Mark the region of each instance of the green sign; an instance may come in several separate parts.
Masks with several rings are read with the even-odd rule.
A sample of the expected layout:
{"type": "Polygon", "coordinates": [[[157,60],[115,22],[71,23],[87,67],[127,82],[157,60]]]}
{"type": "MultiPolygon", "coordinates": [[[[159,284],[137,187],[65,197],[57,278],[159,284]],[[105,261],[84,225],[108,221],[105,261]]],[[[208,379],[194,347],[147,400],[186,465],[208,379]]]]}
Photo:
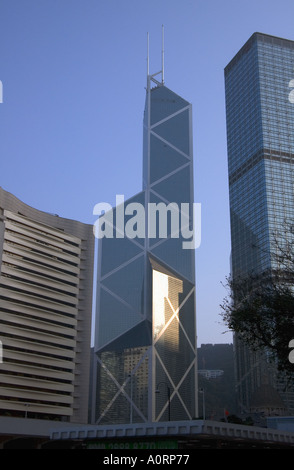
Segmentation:
{"type": "Polygon", "coordinates": [[[178,449],[178,442],[170,440],[160,440],[156,441],[131,441],[127,442],[123,441],[90,441],[86,443],[86,449],[108,449],[112,450],[127,449],[133,449],[137,450],[144,449],[150,450],[157,449],[178,449]]]}

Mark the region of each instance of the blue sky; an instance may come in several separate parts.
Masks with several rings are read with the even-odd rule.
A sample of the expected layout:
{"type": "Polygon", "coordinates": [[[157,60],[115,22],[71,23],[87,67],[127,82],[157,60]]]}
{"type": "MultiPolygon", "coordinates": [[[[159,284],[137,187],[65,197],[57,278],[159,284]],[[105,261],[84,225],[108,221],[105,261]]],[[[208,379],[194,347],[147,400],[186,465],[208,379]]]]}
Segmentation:
{"type": "Polygon", "coordinates": [[[150,72],[158,72],[161,67],[161,26],[165,27],[165,85],[193,104],[195,202],[202,203],[202,244],[196,252],[198,344],[231,342],[231,333],[224,334],[225,328],[221,321],[219,304],[227,293],[221,283],[229,273],[230,238],[224,84],[224,67],[253,33],[257,31],[294,40],[294,0],[72,0],[0,0],[0,79],[3,85],[3,101],[0,105],[0,186],[33,207],[91,224],[95,222],[93,207],[97,202],[107,202],[114,205],[116,194],[124,194],[126,199],[142,189],[142,126],[146,80],[146,57],[147,31],[150,36],[150,72]]]}

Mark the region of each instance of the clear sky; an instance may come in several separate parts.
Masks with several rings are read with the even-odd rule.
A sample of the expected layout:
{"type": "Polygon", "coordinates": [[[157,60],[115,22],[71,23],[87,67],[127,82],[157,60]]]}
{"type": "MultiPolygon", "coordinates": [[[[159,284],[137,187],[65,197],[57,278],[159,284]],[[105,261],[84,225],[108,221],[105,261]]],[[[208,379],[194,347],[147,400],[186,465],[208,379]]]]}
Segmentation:
{"type": "Polygon", "coordinates": [[[95,220],[92,207],[100,201],[114,205],[116,194],[124,194],[126,199],[142,190],[142,125],[145,96],[147,32],[150,36],[150,73],[161,69],[161,26],[165,27],[165,85],[193,104],[195,202],[202,203],[202,244],[196,252],[198,343],[231,343],[231,333],[226,333],[220,315],[220,304],[226,293],[222,284],[229,273],[230,239],[224,83],[224,68],[245,42],[256,31],[294,40],[294,0],[20,0],[0,0],[0,79],[3,85],[3,101],[0,105],[0,186],[35,208],[92,224],[95,220]]]}

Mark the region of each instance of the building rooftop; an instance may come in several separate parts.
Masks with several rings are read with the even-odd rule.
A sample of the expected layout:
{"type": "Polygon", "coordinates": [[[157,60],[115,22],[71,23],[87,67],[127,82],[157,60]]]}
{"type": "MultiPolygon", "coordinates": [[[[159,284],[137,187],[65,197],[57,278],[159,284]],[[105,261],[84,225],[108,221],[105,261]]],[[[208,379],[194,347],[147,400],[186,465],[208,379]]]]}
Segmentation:
{"type": "Polygon", "coordinates": [[[200,439],[211,440],[231,441],[234,440],[240,443],[264,443],[294,447],[294,433],[281,431],[280,430],[235,424],[222,422],[199,420],[191,420],[193,421],[163,422],[122,425],[97,426],[93,425],[61,428],[52,431],[50,436],[52,440],[87,440],[103,442],[114,440],[149,439],[175,439],[184,447],[188,447],[192,448],[199,445],[200,439]]]}

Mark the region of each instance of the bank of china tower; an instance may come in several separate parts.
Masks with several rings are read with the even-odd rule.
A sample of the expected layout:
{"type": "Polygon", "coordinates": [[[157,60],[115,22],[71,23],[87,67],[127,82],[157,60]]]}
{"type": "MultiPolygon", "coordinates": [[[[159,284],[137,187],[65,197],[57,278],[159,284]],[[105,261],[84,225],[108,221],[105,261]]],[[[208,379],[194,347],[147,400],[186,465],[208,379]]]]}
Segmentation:
{"type": "Polygon", "coordinates": [[[195,292],[195,213],[193,205],[192,105],[166,87],[163,81],[157,81],[154,76],[148,74],[143,127],[143,191],[113,209],[114,238],[104,237],[99,240],[97,295],[93,379],[93,403],[92,422],[100,425],[128,423],[189,420],[197,417],[197,384],[195,292]],[[139,204],[145,208],[144,236],[129,237],[115,229],[123,209],[125,227],[133,215],[129,209],[139,204]],[[166,224],[150,227],[149,207],[157,208],[157,219],[166,224]],[[187,236],[192,233],[191,241],[187,236]]]}

